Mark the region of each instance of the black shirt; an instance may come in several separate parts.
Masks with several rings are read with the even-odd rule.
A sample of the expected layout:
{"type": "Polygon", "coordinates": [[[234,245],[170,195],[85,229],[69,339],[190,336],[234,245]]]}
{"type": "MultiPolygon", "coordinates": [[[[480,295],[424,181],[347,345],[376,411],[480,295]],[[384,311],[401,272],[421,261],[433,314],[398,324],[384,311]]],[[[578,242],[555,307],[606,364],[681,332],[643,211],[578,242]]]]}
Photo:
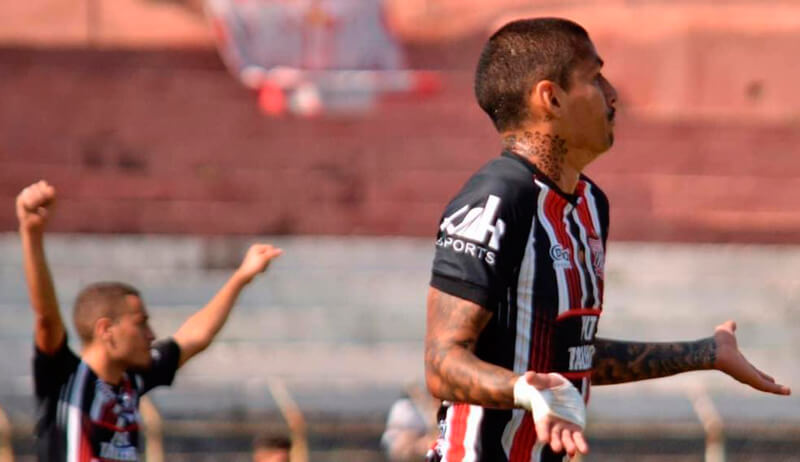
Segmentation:
{"type": "MultiPolygon", "coordinates": [[[[520,156],[505,152],[475,173],[445,209],[438,233],[430,285],[446,293],[471,301],[492,312],[491,320],[478,339],[475,353],[480,359],[521,374],[529,370],[540,372],[558,372],[570,379],[587,401],[598,318],[602,309],[605,249],[608,229],[608,201],[604,193],[585,176],[581,176],[574,195],[564,193],[532,164],[520,156]]],[[[448,461],[472,460],[481,461],[546,461],[563,459],[537,444],[531,414],[522,410],[498,410],[460,403],[447,403],[440,411],[442,435],[437,445],[438,457],[448,461]]]]}
{"type": "Polygon", "coordinates": [[[139,400],[142,395],[158,385],[171,385],[178,365],[181,350],[172,339],[156,342],[151,349],[152,363],[149,369],[141,372],[127,371],[119,385],[113,386],[99,379],[91,369],[70,350],[65,339],[63,345],[51,356],[36,349],[33,363],[35,391],[38,409],[38,418],[36,430],[38,460],[45,462],[138,461],[138,436],[140,420],[138,409],[139,400]]]}

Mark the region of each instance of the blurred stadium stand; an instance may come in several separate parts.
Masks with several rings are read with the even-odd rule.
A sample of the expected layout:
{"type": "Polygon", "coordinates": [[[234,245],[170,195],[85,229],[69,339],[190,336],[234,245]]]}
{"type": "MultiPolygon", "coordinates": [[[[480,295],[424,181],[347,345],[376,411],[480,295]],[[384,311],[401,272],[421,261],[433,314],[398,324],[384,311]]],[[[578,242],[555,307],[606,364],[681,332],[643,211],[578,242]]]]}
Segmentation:
{"type": "MultiPolygon", "coordinates": [[[[28,363],[31,323],[20,272],[12,200],[20,188],[41,177],[54,183],[62,195],[53,230],[72,233],[54,237],[50,251],[64,310],[82,284],[111,276],[142,287],[160,333],[170,332],[217,288],[243,248],[239,235],[305,235],[279,238],[288,253],[263,282],[249,291],[217,346],[179,377],[175,389],[152,396],[164,417],[167,460],[245,460],[252,433],[284,425],[266,387],[270,376],[281,377],[306,413],[313,460],[381,460],[376,447],[386,411],[407,381],[421,378],[424,296],[434,231],[444,204],[470,173],[499,150],[493,130],[472,97],[472,71],[482,43],[496,24],[516,15],[561,15],[587,26],[621,95],[616,146],[588,172],[608,192],[613,205],[607,305],[600,331],[607,336],[660,339],[700,337],[729,316],[738,320],[745,350],[763,368],[797,389],[800,379],[797,365],[800,239],[800,94],[795,89],[800,73],[794,54],[800,43],[800,3],[746,0],[681,2],[658,1],[386,0],[386,19],[411,69],[436,70],[444,77],[442,91],[424,98],[386,96],[366,115],[268,118],[259,112],[255,95],[230,76],[218,55],[199,0],[34,0],[0,3],[0,204],[0,266],[0,352],[0,403],[17,429],[14,442],[21,461],[30,454],[31,407],[28,363]],[[154,236],[150,233],[206,235],[202,237],[154,236]]],[[[724,421],[729,460],[797,460],[800,400],[759,396],[722,377],[704,374],[593,391],[593,456],[587,460],[700,460],[705,438],[686,391],[699,386],[711,396],[724,421]]]]}
{"type": "MultiPolygon", "coordinates": [[[[0,108],[0,197],[10,198],[33,177],[46,177],[62,187],[65,203],[76,213],[57,219],[57,230],[88,232],[372,234],[377,235],[430,235],[444,203],[467,175],[499,149],[490,124],[474,103],[471,91],[472,69],[481,43],[493,22],[486,17],[452,39],[419,38],[414,30],[400,36],[410,68],[442,70],[444,91],[425,99],[393,98],[382,101],[368,117],[322,117],[311,121],[292,118],[273,120],[258,114],[253,94],[241,88],[224,71],[202,17],[175,2],[133,0],[53,2],[6,2],[0,8],[0,97],[4,103],[0,108]],[[81,9],[96,2],[101,15],[94,45],[89,46],[81,9]]],[[[587,24],[605,60],[609,77],[618,87],[622,98],[616,146],[588,172],[605,187],[613,202],[614,239],[632,240],[796,242],[800,236],[800,194],[785,194],[800,187],[799,93],[793,90],[800,68],[787,59],[800,44],[800,5],[777,2],[764,9],[762,2],[704,2],[700,5],[662,2],[595,2],[579,7],[569,2],[540,2],[550,8],[528,9],[527,14],[564,14],[587,24]]],[[[14,230],[13,210],[1,209],[0,229],[14,230]]]]}

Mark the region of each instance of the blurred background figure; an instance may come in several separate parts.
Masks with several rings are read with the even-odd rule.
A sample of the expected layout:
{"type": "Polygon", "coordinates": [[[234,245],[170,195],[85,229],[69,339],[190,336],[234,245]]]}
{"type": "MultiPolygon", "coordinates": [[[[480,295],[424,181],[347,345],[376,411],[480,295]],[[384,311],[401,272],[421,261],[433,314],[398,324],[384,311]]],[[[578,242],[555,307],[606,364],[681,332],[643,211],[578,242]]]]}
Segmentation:
{"type": "Polygon", "coordinates": [[[218,48],[228,68],[245,86],[259,91],[259,105],[264,113],[275,117],[287,113],[306,117],[317,116],[322,112],[361,112],[370,108],[381,93],[426,92],[435,89],[438,84],[434,74],[400,70],[404,67],[403,50],[387,30],[383,2],[379,0],[297,0],[293,1],[237,0],[206,0],[206,10],[216,35],[218,48]]]}
{"type": "Polygon", "coordinates": [[[286,435],[277,435],[264,433],[257,436],[253,442],[253,462],[290,462],[290,452],[292,444],[291,440],[286,435]]]}
{"type": "Polygon", "coordinates": [[[240,73],[250,68],[259,68],[265,71],[275,67],[286,67],[309,70],[344,70],[365,69],[376,70],[399,69],[404,66],[403,51],[386,28],[381,0],[296,0],[292,1],[238,0],[207,0],[206,9],[213,24],[222,55],[228,65],[248,84],[247,78],[240,73]]]}
{"type": "Polygon", "coordinates": [[[381,437],[381,443],[388,459],[393,462],[406,462],[423,460],[438,436],[438,426],[436,418],[436,413],[440,403],[429,394],[422,384],[412,383],[406,386],[406,393],[392,404],[386,422],[386,427],[381,437]]]}

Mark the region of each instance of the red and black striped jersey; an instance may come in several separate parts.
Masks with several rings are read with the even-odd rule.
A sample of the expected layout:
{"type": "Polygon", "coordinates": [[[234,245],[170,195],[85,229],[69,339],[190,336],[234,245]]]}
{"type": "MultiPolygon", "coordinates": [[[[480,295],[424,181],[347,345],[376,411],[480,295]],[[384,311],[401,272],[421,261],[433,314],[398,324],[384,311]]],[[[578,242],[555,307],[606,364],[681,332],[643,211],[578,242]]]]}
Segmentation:
{"type": "Polygon", "coordinates": [[[120,384],[113,386],[99,379],[93,371],[70,350],[65,339],[61,348],[53,354],[46,354],[36,349],[34,359],[34,383],[38,409],[36,436],[38,460],[44,462],[82,462],[135,461],[139,460],[138,454],[140,417],[138,407],[140,397],[154,387],[171,384],[178,366],[180,349],[172,339],[155,343],[151,350],[152,362],[150,368],[142,372],[129,371],[125,373],[120,384]]]}
{"type": "MultiPolygon", "coordinates": [[[[588,402],[597,321],[602,311],[605,251],[609,220],[607,196],[585,176],[581,176],[574,194],[566,194],[526,159],[507,151],[473,175],[446,208],[439,229],[432,271],[431,287],[473,302],[494,313],[478,340],[475,353],[480,359],[521,374],[529,370],[560,373],[572,381],[588,402]]],[[[436,446],[435,457],[448,462],[473,461],[559,461],[564,458],[537,442],[531,414],[523,410],[499,410],[461,403],[445,403],[440,412],[440,438],[436,446]]]]}

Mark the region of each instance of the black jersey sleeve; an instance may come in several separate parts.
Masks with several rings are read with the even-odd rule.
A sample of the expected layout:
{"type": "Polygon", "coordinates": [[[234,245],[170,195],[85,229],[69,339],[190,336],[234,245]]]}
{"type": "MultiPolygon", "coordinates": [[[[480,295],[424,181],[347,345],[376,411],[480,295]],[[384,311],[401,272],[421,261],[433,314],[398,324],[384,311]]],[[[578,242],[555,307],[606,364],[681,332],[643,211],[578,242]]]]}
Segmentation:
{"type": "Polygon", "coordinates": [[[67,381],[69,377],[77,368],[80,363],[80,359],[74,354],[68,346],[66,334],[62,344],[53,354],[48,354],[41,351],[38,347],[34,346],[33,372],[35,397],[40,401],[45,398],[58,392],[62,385],[67,381]]]}
{"type": "Polygon", "coordinates": [[[603,190],[593,182],[590,181],[592,185],[600,222],[603,245],[606,248],[608,237],[610,222],[610,210],[609,199],[603,190]]]}
{"type": "Polygon", "coordinates": [[[180,346],[171,338],[155,342],[151,349],[152,362],[150,368],[140,373],[137,381],[140,389],[140,393],[144,394],[155,387],[165,385],[171,385],[173,381],[179,365],[180,353],[180,346]]]}
{"type": "Polygon", "coordinates": [[[608,199],[606,195],[600,189],[600,198],[598,206],[600,213],[600,219],[602,230],[602,236],[604,249],[606,249],[607,245],[610,228],[610,208],[608,199]]]}
{"type": "Polygon", "coordinates": [[[508,283],[509,269],[518,258],[514,235],[519,229],[516,222],[520,214],[518,208],[520,191],[512,181],[502,175],[495,174],[497,169],[490,165],[490,169],[485,169],[470,180],[446,208],[441,220],[437,236],[436,248],[432,271],[431,286],[446,293],[471,301],[491,311],[495,311],[499,298],[504,296],[508,283]]]}

